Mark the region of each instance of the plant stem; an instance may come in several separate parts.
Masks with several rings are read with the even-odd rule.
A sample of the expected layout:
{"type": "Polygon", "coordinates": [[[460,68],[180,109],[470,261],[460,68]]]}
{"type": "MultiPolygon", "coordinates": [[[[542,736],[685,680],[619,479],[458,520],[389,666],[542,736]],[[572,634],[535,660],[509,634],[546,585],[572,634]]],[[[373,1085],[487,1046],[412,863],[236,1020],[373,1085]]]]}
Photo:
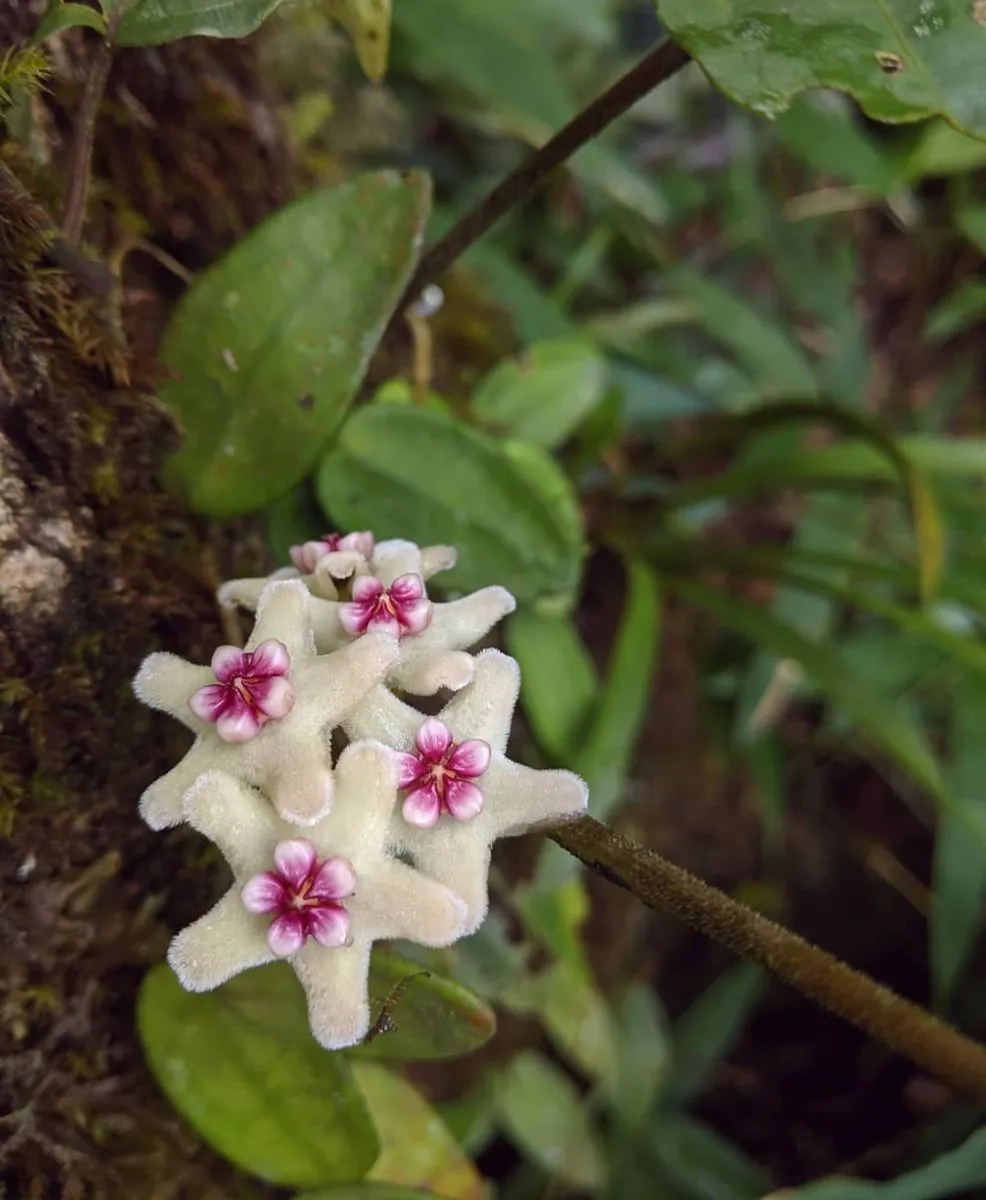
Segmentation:
{"type": "Polygon", "coordinates": [[[435,281],[449,266],[514,208],[540,187],[550,173],[656,86],[672,76],[690,61],[688,54],[671,40],[664,40],[598,98],[578,114],[468,212],[437,242],[425,252],[406,290],[400,308],[414,301],[427,283],[435,281]]]}
{"type": "MultiPolygon", "coordinates": [[[[74,129],[67,190],[61,223],[65,241],[70,245],[77,244],[81,239],[91,172],[91,163],[98,112],[112,64],[112,48],[109,40],[102,40],[97,50],[85,82],[82,98],[74,129]]],[[[112,22],[107,36],[112,36],[116,22],[112,22]]]]}
{"type": "Polygon", "coordinates": [[[588,816],[552,832],[553,840],[600,876],[632,893],[647,906],[666,912],[735,953],[768,969],[784,982],[894,1050],[906,1056],[954,1090],[982,1102],[986,1101],[986,1049],[924,1010],[750,908],[738,902],[655,853],[624,838],[588,816]]]}

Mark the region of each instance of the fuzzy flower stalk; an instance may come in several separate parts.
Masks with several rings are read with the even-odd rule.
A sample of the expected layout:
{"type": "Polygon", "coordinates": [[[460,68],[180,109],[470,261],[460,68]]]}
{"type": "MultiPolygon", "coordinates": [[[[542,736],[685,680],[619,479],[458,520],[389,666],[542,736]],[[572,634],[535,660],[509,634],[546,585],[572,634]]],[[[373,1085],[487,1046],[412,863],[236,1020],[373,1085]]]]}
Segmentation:
{"type": "Polygon", "coordinates": [[[369,1028],[368,971],[374,942],[396,938],[442,947],[477,930],[487,911],[490,855],[495,840],[581,816],[587,807],[587,786],[571,772],[531,769],[507,758],[506,747],[520,685],[517,662],[496,650],[470,651],[515,605],[509,591],[492,586],[450,601],[434,600],[428,592],[430,578],[456,564],[454,548],[376,539],[370,530],[344,534],[333,532],[291,548],[292,565],[267,578],[234,580],[219,589],[219,603],[255,612],[255,625],[245,647],[220,646],[206,667],[160,652],[147,657],[134,682],[138,699],[182,722],[195,739],[176,767],[145,789],[140,814],[156,830],[185,821],[216,845],[229,864],[235,882],[214,908],[175,937],[167,957],[183,986],[195,992],[215,988],[242,971],[282,958],[291,965],[306,992],[312,1033],[329,1050],[359,1043],[369,1028]],[[427,716],[408,700],[441,692],[450,694],[438,716],[427,716]],[[330,749],[337,734],[350,742],[335,764],[330,749]]]}

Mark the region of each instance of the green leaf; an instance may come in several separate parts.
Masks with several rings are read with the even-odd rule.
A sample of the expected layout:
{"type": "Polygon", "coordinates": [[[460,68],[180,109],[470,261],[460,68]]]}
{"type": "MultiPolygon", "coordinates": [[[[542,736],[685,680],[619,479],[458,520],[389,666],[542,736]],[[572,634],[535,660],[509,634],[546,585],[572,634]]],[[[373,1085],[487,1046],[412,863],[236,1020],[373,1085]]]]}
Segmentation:
{"type": "Polygon", "coordinates": [[[555,762],[566,763],[572,760],[597,694],[598,680],[591,658],[571,619],[564,616],[522,610],[511,615],[505,625],[505,642],[509,654],[517,660],[521,669],[521,701],[526,715],[541,746],[555,762]]]}
{"type": "Polygon", "coordinates": [[[566,961],[558,961],[537,975],[524,979],[501,995],[501,1004],[516,1013],[538,1016],[556,1046],[569,1061],[592,1079],[613,1077],[616,1059],[613,1022],[606,1003],[587,971],[566,961]]]}
{"type": "Polygon", "coordinates": [[[173,1105],[209,1144],[243,1170],[279,1185],[303,1187],[360,1180],[379,1152],[376,1136],[359,1092],[342,1057],[325,1051],[313,1040],[308,1025],[304,995],[293,973],[282,963],[245,972],[211,994],[186,993],[168,966],[160,963],[145,976],[138,999],[137,1023],[148,1064],[173,1105]]]}
{"type": "Polygon", "coordinates": [[[981,321],[986,313],[986,282],[978,279],[966,279],[933,308],[929,315],[924,331],[925,337],[934,342],[943,341],[981,321]]]}
{"type": "Polygon", "coordinates": [[[295,488],[271,503],[266,511],[268,541],[277,563],[291,566],[290,547],[320,538],[325,532],[325,520],[313,491],[311,480],[307,479],[295,488]]]}
{"type": "Polygon", "coordinates": [[[588,782],[590,790],[590,813],[602,820],[619,800],[637,741],[647,714],[661,629],[661,597],[656,577],[649,566],[637,559],[627,563],[627,597],[601,696],[582,748],[574,763],[575,768],[588,782]]]}
{"type": "Polygon", "coordinates": [[[979,1129],[959,1146],[939,1156],[925,1165],[886,1182],[876,1182],[839,1178],[818,1181],[786,1192],[790,1200],[933,1200],[949,1198],[986,1185],[986,1129],[979,1129]]]}
{"type": "Polygon", "coordinates": [[[592,345],[583,341],[565,339],[535,344],[518,358],[503,361],[481,381],[469,404],[474,419],[496,432],[550,448],[564,442],[602,399],[606,385],[606,363],[592,345]]]}
{"type": "Polygon", "coordinates": [[[739,361],[755,378],[764,397],[790,400],[815,398],[819,393],[818,381],[811,363],[785,331],[759,314],[749,303],[711,280],[692,272],[676,271],[670,279],[674,287],[694,304],[696,318],[710,335],[733,352],[739,361]]]}
{"type": "Polygon", "coordinates": [[[888,122],[908,122],[939,114],[967,131],[986,136],[986,100],[979,85],[982,60],[986,57],[986,24],[973,16],[977,8],[965,0],[802,0],[657,0],[657,9],[670,34],[700,63],[716,85],[731,99],[763,115],[775,116],[788,107],[793,96],[812,88],[827,87],[852,95],[872,119],[888,122]]]}
{"type": "Polygon", "coordinates": [[[816,644],[763,610],[693,581],[668,577],[667,584],[683,598],[715,616],[722,624],[780,656],[798,662],[820,690],[855,722],[866,739],[886,754],[929,793],[945,811],[955,815],[964,825],[968,832],[986,846],[986,815],[974,814],[958,805],[923,734],[902,708],[868,686],[857,676],[851,675],[832,646],[816,644]]]}
{"type": "Polygon", "coordinates": [[[335,1187],[297,1195],[293,1200],[442,1200],[435,1193],[384,1184],[357,1184],[351,1186],[335,1187]]]}
{"type": "Polygon", "coordinates": [[[266,220],[188,290],[165,333],[162,356],[171,377],[161,389],[161,400],[182,421],[186,445],[167,463],[166,476],[197,511],[223,517],[259,509],[288,490],[312,470],[352,400],[414,264],[428,208],[430,188],[426,175],[383,172],[361,175],[303,198],[266,220]]]}
{"type": "Polygon", "coordinates": [[[347,1053],[360,1057],[416,1061],[446,1058],[464,1054],[482,1045],[492,1037],[496,1028],[495,1015],[487,1004],[457,982],[423,971],[419,965],[392,954],[376,952],[371,960],[370,987],[373,1026],[386,1003],[391,1028],[382,1031],[370,1041],[347,1053]]]}
{"type": "MultiPolygon", "coordinates": [[[[986,849],[968,835],[964,823],[949,814],[943,814],[937,830],[932,881],[933,902],[929,922],[930,961],[935,997],[940,1006],[947,1000],[970,956],[981,925],[982,906],[986,893],[986,849]]],[[[982,736],[986,721],[986,673],[978,675],[963,673],[956,682],[953,695],[950,738],[950,780],[958,805],[986,813],[986,745],[982,736]]]]}
{"type": "Polygon", "coordinates": [[[374,83],[380,83],[387,71],[391,23],[391,0],[328,0],[327,9],[329,16],[343,25],[351,36],[359,63],[367,77],[374,83]]]}
{"type": "Polygon", "coordinates": [[[525,1051],[512,1061],[495,1082],[495,1088],[498,1122],[503,1130],[525,1154],[551,1174],[587,1190],[599,1187],[603,1181],[603,1165],[601,1152],[581,1098],[573,1082],[557,1067],[535,1051],[525,1051]]]}
{"type": "Polygon", "coordinates": [[[126,13],[113,39],[116,44],[128,46],[157,45],[196,35],[226,38],[241,38],[254,31],[280,4],[281,0],[137,0],[126,13]]]}
{"type": "Polygon", "coordinates": [[[981,252],[986,253],[986,205],[966,205],[956,213],[956,222],[963,233],[981,252]]]}
{"type": "Polygon", "coordinates": [[[656,1119],[649,1143],[650,1154],[675,1187],[694,1200],[755,1200],[769,1192],[768,1180],[761,1170],[735,1146],[705,1124],[683,1114],[661,1113],[656,1119]]]}
{"type": "Polygon", "coordinates": [[[898,182],[898,172],[894,160],[881,143],[867,133],[856,120],[852,108],[835,111],[831,105],[823,106],[810,96],[795,101],[777,120],[775,128],[788,149],[818,171],[866,188],[881,196],[890,193],[898,182]]]}
{"type": "Polygon", "coordinates": [[[717,1064],[728,1054],[763,993],[765,978],[760,968],[750,964],[742,964],[721,974],[675,1023],[672,1030],[671,1068],[664,1096],[667,1104],[684,1107],[698,1097],[717,1064]]]}
{"type": "Polygon", "coordinates": [[[467,591],[495,583],[506,587],[521,601],[570,596],[578,582],[583,550],[577,502],[570,484],[555,463],[536,447],[505,444],[444,414],[419,408],[372,405],[353,414],[319,469],[316,486],[323,507],[341,527],[372,528],[379,538],[402,536],[422,544],[447,543],[459,548],[457,567],[441,576],[442,585],[467,591]]]}
{"type": "Polygon", "coordinates": [[[621,998],[615,1010],[616,1054],[614,1073],[606,1083],[611,1105],[625,1130],[634,1131],[642,1125],[662,1089],[671,1058],[671,1050],[665,1014],[654,992],[641,982],[631,986],[621,998]]]}
{"type": "Polygon", "coordinates": [[[106,21],[101,13],[85,5],[77,3],[63,3],[55,0],[42,19],[30,41],[30,45],[37,46],[55,34],[69,28],[80,26],[92,28],[105,36],[107,29],[106,21]]]}
{"type": "Polygon", "coordinates": [[[351,1061],[351,1068],[356,1082],[364,1097],[380,1139],[380,1154],[366,1178],[370,1182],[431,1190],[447,1200],[485,1200],[485,1189],[482,1179],[433,1108],[414,1086],[384,1066],[364,1061],[351,1061]]]}
{"type": "Polygon", "coordinates": [[[934,120],[922,125],[913,145],[902,164],[902,176],[907,182],[916,183],[928,177],[961,175],[986,165],[986,141],[962,133],[943,120],[934,120]]]}

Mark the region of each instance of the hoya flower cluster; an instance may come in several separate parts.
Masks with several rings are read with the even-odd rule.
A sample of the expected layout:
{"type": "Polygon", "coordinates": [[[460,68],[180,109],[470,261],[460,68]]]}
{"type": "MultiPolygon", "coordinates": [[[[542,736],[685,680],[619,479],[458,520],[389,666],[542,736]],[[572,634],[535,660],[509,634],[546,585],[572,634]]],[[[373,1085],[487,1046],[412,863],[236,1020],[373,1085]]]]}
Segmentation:
{"type": "Polygon", "coordinates": [[[376,543],[369,531],[342,536],[334,534],[291,548],[293,566],[264,579],[233,580],[220,588],[219,601],[256,611],[255,624],[245,648],[220,646],[206,667],[160,652],[145,660],[134,683],[140,700],[181,720],[196,737],[183,759],[143,793],[140,813],[155,830],[186,822],[217,844],[232,870],[233,884],[214,908],[172,940],[168,960],[187,990],[211,990],[244,969],[282,958],[291,964],[306,991],[312,1032],[329,1049],[353,1045],[369,1027],[368,975],[371,947],[376,940],[399,938],[441,947],[477,930],[487,911],[490,850],[495,839],[576,816],[586,808],[584,782],[568,771],[537,771],[507,759],[505,751],[520,685],[517,662],[496,650],[468,653],[515,605],[509,591],[492,586],[444,604],[428,598],[427,580],[456,563],[455,549],[393,540],[376,543]],[[443,691],[449,695],[438,716],[426,716],[411,701],[443,691]]]}

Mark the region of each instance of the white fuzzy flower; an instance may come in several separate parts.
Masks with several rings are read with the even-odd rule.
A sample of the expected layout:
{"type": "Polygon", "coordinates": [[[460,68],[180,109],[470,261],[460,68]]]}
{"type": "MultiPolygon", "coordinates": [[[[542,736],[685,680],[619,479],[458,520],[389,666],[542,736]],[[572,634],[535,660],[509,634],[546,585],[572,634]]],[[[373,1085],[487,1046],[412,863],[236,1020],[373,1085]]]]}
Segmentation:
{"type": "Polygon", "coordinates": [[[578,817],[586,810],[588,791],[584,781],[569,771],[531,769],[504,756],[521,679],[516,661],[496,650],[485,650],[477,656],[474,680],[450,700],[436,719],[424,716],[382,688],[373,689],[370,700],[354,709],[342,724],[352,738],[372,737],[402,752],[400,781],[407,793],[391,824],[392,844],[407,852],[420,870],[454,890],[468,904],[467,934],[480,926],[488,907],[488,874],[492,842],[499,838],[516,835],[545,824],[578,817]]]}
{"type": "Polygon", "coordinates": [[[141,815],[154,829],[174,825],[182,819],[182,796],[202,773],[218,769],[264,791],[283,818],[304,825],[319,820],[332,802],[332,777],[325,737],[385,676],[400,652],[394,636],[376,631],[333,654],[316,656],[309,612],[312,599],[299,579],[269,583],[261,597],[255,627],[244,651],[221,646],[209,668],[192,664],[172,654],[154,653],[146,659],[133,683],[140,700],[177,718],[196,734],[196,741],[176,767],[148,787],[141,800],[141,815]]]}
{"type": "Polygon", "coordinates": [[[192,991],[209,991],[241,971],[283,957],[289,961],[306,991],[312,1034],[329,1050],[353,1045],[365,1036],[369,1025],[368,972],[372,945],[376,940],[402,938],[430,946],[444,946],[462,936],[467,916],[465,903],[448,888],[386,853],[386,842],[396,801],[398,766],[394,752],[372,742],[358,742],[343,751],[336,769],[336,799],[331,812],[298,836],[298,829],[280,819],[262,795],[220,771],[205,773],[185,796],[183,813],[190,824],[217,844],[233,871],[235,883],[211,911],[173,939],[167,958],[184,987],[192,991]]]}

